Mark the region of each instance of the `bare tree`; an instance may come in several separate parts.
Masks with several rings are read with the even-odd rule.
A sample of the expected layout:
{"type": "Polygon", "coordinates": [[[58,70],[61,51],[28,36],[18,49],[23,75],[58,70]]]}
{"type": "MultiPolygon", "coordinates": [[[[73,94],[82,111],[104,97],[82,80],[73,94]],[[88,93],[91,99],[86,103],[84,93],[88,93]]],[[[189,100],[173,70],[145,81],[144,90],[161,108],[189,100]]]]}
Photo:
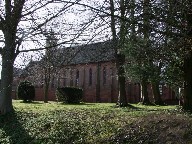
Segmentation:
{"type": "Polygon", "coordinates": [[[54,62],[53,60],[54,58],[54,54],[56,50],[57,52],[57,47],[56,47],[58,39],[57,41],[57,37],[56,39],[55,34],[53,30],[51,28],[51,31],[47,33],[46,38],[46,46],[44,47],[48,47],[50,48],[46,49],[45,55],[41,61],[40,60],[41,66],[41,67],[43,70],[44,90],[44,102],[47,103],[48,101],[48,92],[50,84],[51,79],[51,75],[52,75],[56,67],[54,62]]]}
{"type": "Polygon", "coordinates": [[[13,65],[16,58],[21,52],[35,51],[44,49],[46,48],[35,49],[37,48],[27,49],[23,49],[22,42],[27,40],[32,39],[36,42],[35,38],[40,38],[42,31],[42,27],[49,23],[55,18],[60,16],[67,11],[67,9],[74,5],[76,1],[72,3],[63,2],[59,6],[57,1],[47,0],[34,1],[28,0],[6,0],[1,3],[0,8],[1,13],[0,16],[0,29],[3,34],[3,39],[0,41],[3,43],[3,47],[1,47],[0,52],[2,56],[2,63],[1,82],[0,105],[0,114],[4,114],[13,110],[11,95],[13,76],[13,65]],[[54,8],[49,5],[53,4],[57,5],[54,8]],[[37,15],[41,12],[41,16],[37,15]]]}

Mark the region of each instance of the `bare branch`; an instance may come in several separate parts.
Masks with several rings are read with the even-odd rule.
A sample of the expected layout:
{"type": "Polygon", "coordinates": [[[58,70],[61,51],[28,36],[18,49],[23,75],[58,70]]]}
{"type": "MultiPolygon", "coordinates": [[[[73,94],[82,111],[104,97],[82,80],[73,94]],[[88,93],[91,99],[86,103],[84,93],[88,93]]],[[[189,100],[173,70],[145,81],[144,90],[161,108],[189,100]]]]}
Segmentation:
{"type": "Polygon", "coordinates": [[[57,44],[53,46],[45,47],[36,49],[22,50],[18,52],[20,53],[33,51],[38,51],[47,49],[52,48],[58,46],[62,44],[65,44],[72,41],[70,40],[68,41],[62,42],[57,44]]]}
{"type": "Polygon", "coordinates": [[[5,14],[6,14],[5,17],[10,17],[11,15],[11,11],[12,7],[11,4],[11,0],[5,0],[5,11],[6,9],[5,14]]]}
{"type": "Polygon", "coordinates": [[[0,30],[3,30],[4,25],[4,21],[5,21],[0,13],[0,30]]]}
{"type": "Polygon", "coordinates": [[[121,16],[120,16],[106,12],[106,10],[99,9],[89,5],[81,3],[78,2],[80,1],[75,2],[71,2],[63,0],[59,2],[65,2],[74,4],[86,7],[98,12],[103,13],[103,14],[100,14],[102,17],[103,15],[104,14],[107,16],[112,16],[117,18],[122,19],[127,22],[132,22],[130,20],[124,17],[123,19],[121,16]]]}
{"type": "MultiPolygon", "coordinates": [[[[88,28],[92,23],[94,19],[93,17],[93,19],[88,22],[90,23],[88,23],[79,30],[75,36],[71,39],[70,40],[59,43],[53,46],[45,47],[40,48],[36,49],[22,50],[18,52],[21,53],[26,52],[33,51],[43,50],[56,47],[60,45],[69,43],[69,42],[73,43],[75,39],[78,39],[76,38],[80,37],[84,30],[88,28]]],[[[92,38],[93,39],[96,35],[92,38]]],[[[40,33],[43,34],[43,33],[44,32],[40,33]]]]}
{"type": "MultiPolygon", "coordinates": [[[[62,13],[70,7],[74,5],[73,3],[69,5],[67,7],[67,4],[65,8],[65,6],[59,11],[54,15],[51,17],[47,19],[42,23],[41,24],[37,24],[37,26],[31,31],[27,33],[24,37],[28,37],[28,36],[33,34],[31,33],[33,33],[38,30],[40,30],[42,32],[41,28],[49,22],[55,18],[61,15],[62,15],[62,13]]],[[[32,35],[34,36],[34,34],[32,35]]]]}
{"type": "Polygon", "coordinates": [[[3,52],[3,48],[1,47],[0,47],[0,52],[1,56],[3,52]]]}
{"type": "MultiPolygon", "coordinates": [[[[24,17],[31,14],[40,9],[53,2],[51,1],[48,2],[40,6],[33,10],[26,13],[21,16],[24,17]]],[[[33,7],[32,5],[31,9],[33,7]]],[[[39,1],[39,3],[40,3],[40,2],[39,1]]]]}
{"type": "Polygon", "coordinates": [[[16,28],[22,16],[21,13],[22,15],[22,10],[25,3],[25,0],[17,0],[19,1],[15,2],[15,4],[13,8],[12,15],[12,22],[13,26],[16,26],[16,28]]]}

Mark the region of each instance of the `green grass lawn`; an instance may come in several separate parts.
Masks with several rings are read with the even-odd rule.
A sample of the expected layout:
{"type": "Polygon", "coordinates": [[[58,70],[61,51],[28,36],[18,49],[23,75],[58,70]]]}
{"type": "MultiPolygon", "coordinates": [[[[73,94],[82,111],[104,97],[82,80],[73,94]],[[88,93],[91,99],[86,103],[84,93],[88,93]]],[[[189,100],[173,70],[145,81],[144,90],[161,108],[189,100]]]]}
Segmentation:
{"type": "Polygon", "coordinates": [[[113,143],[117,144],[126,143],[134,144],[141,143],[160,143],[158,144],[167,143],[192,143],[192,121],[191,114],[184,113],[180,111],[178,106],[144,106],[139,104],[135,104],[128,108],[116,108],[115,104],[103,103],[82,103],[78,105],[67,105],[54,102],[44,103],[40,102],[28,103],[23,103],[20,101],[13,101],[15,112],[0,117],[0,143],[23,144],[35,143],[40,144],[48,143],[51,144],[90,143],[113,143]]]}

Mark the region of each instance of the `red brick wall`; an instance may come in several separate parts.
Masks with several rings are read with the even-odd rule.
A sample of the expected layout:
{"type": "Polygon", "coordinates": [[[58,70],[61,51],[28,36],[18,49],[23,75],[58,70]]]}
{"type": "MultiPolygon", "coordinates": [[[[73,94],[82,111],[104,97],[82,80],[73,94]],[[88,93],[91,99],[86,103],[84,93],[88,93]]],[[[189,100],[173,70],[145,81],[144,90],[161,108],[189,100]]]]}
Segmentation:
{"type": "MultiPolygon", "coordinates": [[[[83,101],[88,102],[97,102],[96,93],[97,89],[96,85],[98,80],[97,75],[97,73],[98,63],[91,63],[87,64],[83,64],[66,66],[62,69],[60,69],[56,76],[54,83],[54,88],[51,87],[51,83],[50,86],[48,98],[49,101],[52,101],[56,100],[55,91],[56,87],[70,86],[74,86],[82,88],[84,92],[83,101]],[[89,85],[89,71],[90,67],[92,70],[92,85],[89,85]],[[79,78],[77,86],[76,84],[76,79],[77,69],[79,72],[79,78]],[[64,82],[65,80],[65,84],[64,86],[64,82]]],[[[100,82],[100,93],[99,102],[117,102],[118,94],[118,83],[116,73],[115,63],[111,62],[101,62],[103,63],[99,63],[100,71],[99,84],[100,82]],[[106,74],[106,83],[103,82],[104,79],[103,70],[105,66],[106,74]]],[[[141,99],[140,84],[127,81],[126,84],[126,88],[127,98],[128,102],[133,103],[141,102],[140,101],[141,99]]],[[[170,89],[164,86],[163,88],[162,99],[165,100],[170,100],[175,99],[174,94],[170,89]]],[[[35,100],[43,101],[44,99],[44,95],[43,88],[36,88],[36,96],[35,100]]],[[[153,101],[151,86],[152,85],[148,85],[148,92],[150,96],[149,96],[151,101],[153,101]]],[[[24,79],[16,79],[15,77],[14,81],[15,83],[19,83],[19,81],[24,79]]],[[[15,91],[13,91],[12,94],[12,98],[16,99],[15,91]]],[[[39,75],[41,74],[40,72],[39,75]]]]}
{"type": "MultiPolygon", "coordinates": [[[[44,89],[42,88],[35,88],[35,100],[39,101],[43,101],[44,99],[44,89]]],[[[55,93],[55,89],[51,89],[50,87],[48,95],[48,100],[51,101],[55,101],[56,100],[55,93]]]]}

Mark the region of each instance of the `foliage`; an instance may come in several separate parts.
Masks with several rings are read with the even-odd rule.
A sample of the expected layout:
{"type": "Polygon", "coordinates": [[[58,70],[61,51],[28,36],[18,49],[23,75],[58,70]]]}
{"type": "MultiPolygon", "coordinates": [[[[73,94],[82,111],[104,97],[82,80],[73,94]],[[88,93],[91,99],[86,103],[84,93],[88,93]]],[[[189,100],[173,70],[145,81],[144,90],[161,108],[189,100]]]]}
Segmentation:
{"type": "Polygon", "coordinates": [[[41,102],[35,102],[27,104],[24,104],[19,101],[13,101],[15,112],[0,117],[0,143],[15,143],[19,144],[30,143],[39,143],[43,144],[47,143],[51,144],[56,143],[99,143],[157,143],[157,144],[169,142],[175,143],[179,142],[184,143],[190,143],[192,132],[191,126],[192,126],[191,114],[185,114],[179,111],[176,106],[165,106],[161,107],[157,106],[145,106],[138,104],[132,105],[134,108],[114,108],[114,104],[85,103],[78,105],[66,105],[54,102],[45,103],[41,102]]]}
{"type": "Polygon", "coordinates": [[[127,40],[125,48],[123,52],[126,56],[127,59],[129,63],[125,64],[126,72],[127,77],[128,77],[132,80],[136,81],[140,81],[142,77],[147,75],[147,76],[151,74],[152,69],[149,65],[148,63],[149,55],[152,57],[152,51],[149,46],[148,49],[143,47],[146,45],[146,41],[143,38],[139,37],[134,37],[136,38],[127,40]]]}
{"type": "Polygon", "coordinates": [[[19,83],[17,90],[17,94],[18,98],[23,100],[25,102],[34,100],[35,96],[35,88],[31,82],[27,81],[23,81],[19,83]]]}
{"type": "Polygon", "coordinates": [[[56,92],[56,96],[58,101],[70,104],[72,103],[76,103],[76,104],[80,103],[81,99],[82,101],[83,94],[83,90],[81,88],[69,87],[65,87],[61,88],[57,88],[56,92]]]}
{"type": "Polygon", "coordinates": [[[178,60],[177,61],[175,60],[171,62],[165,67],[165,68],[163,72],[164,78],[167,84],[168,83],[170,86],[175,87],[183,87],[183,81],[184,81],[183,77],[184,73],[183,74],[182,67],[183,67],[182,64],[179,63],[182,61],[178,60]]]}

